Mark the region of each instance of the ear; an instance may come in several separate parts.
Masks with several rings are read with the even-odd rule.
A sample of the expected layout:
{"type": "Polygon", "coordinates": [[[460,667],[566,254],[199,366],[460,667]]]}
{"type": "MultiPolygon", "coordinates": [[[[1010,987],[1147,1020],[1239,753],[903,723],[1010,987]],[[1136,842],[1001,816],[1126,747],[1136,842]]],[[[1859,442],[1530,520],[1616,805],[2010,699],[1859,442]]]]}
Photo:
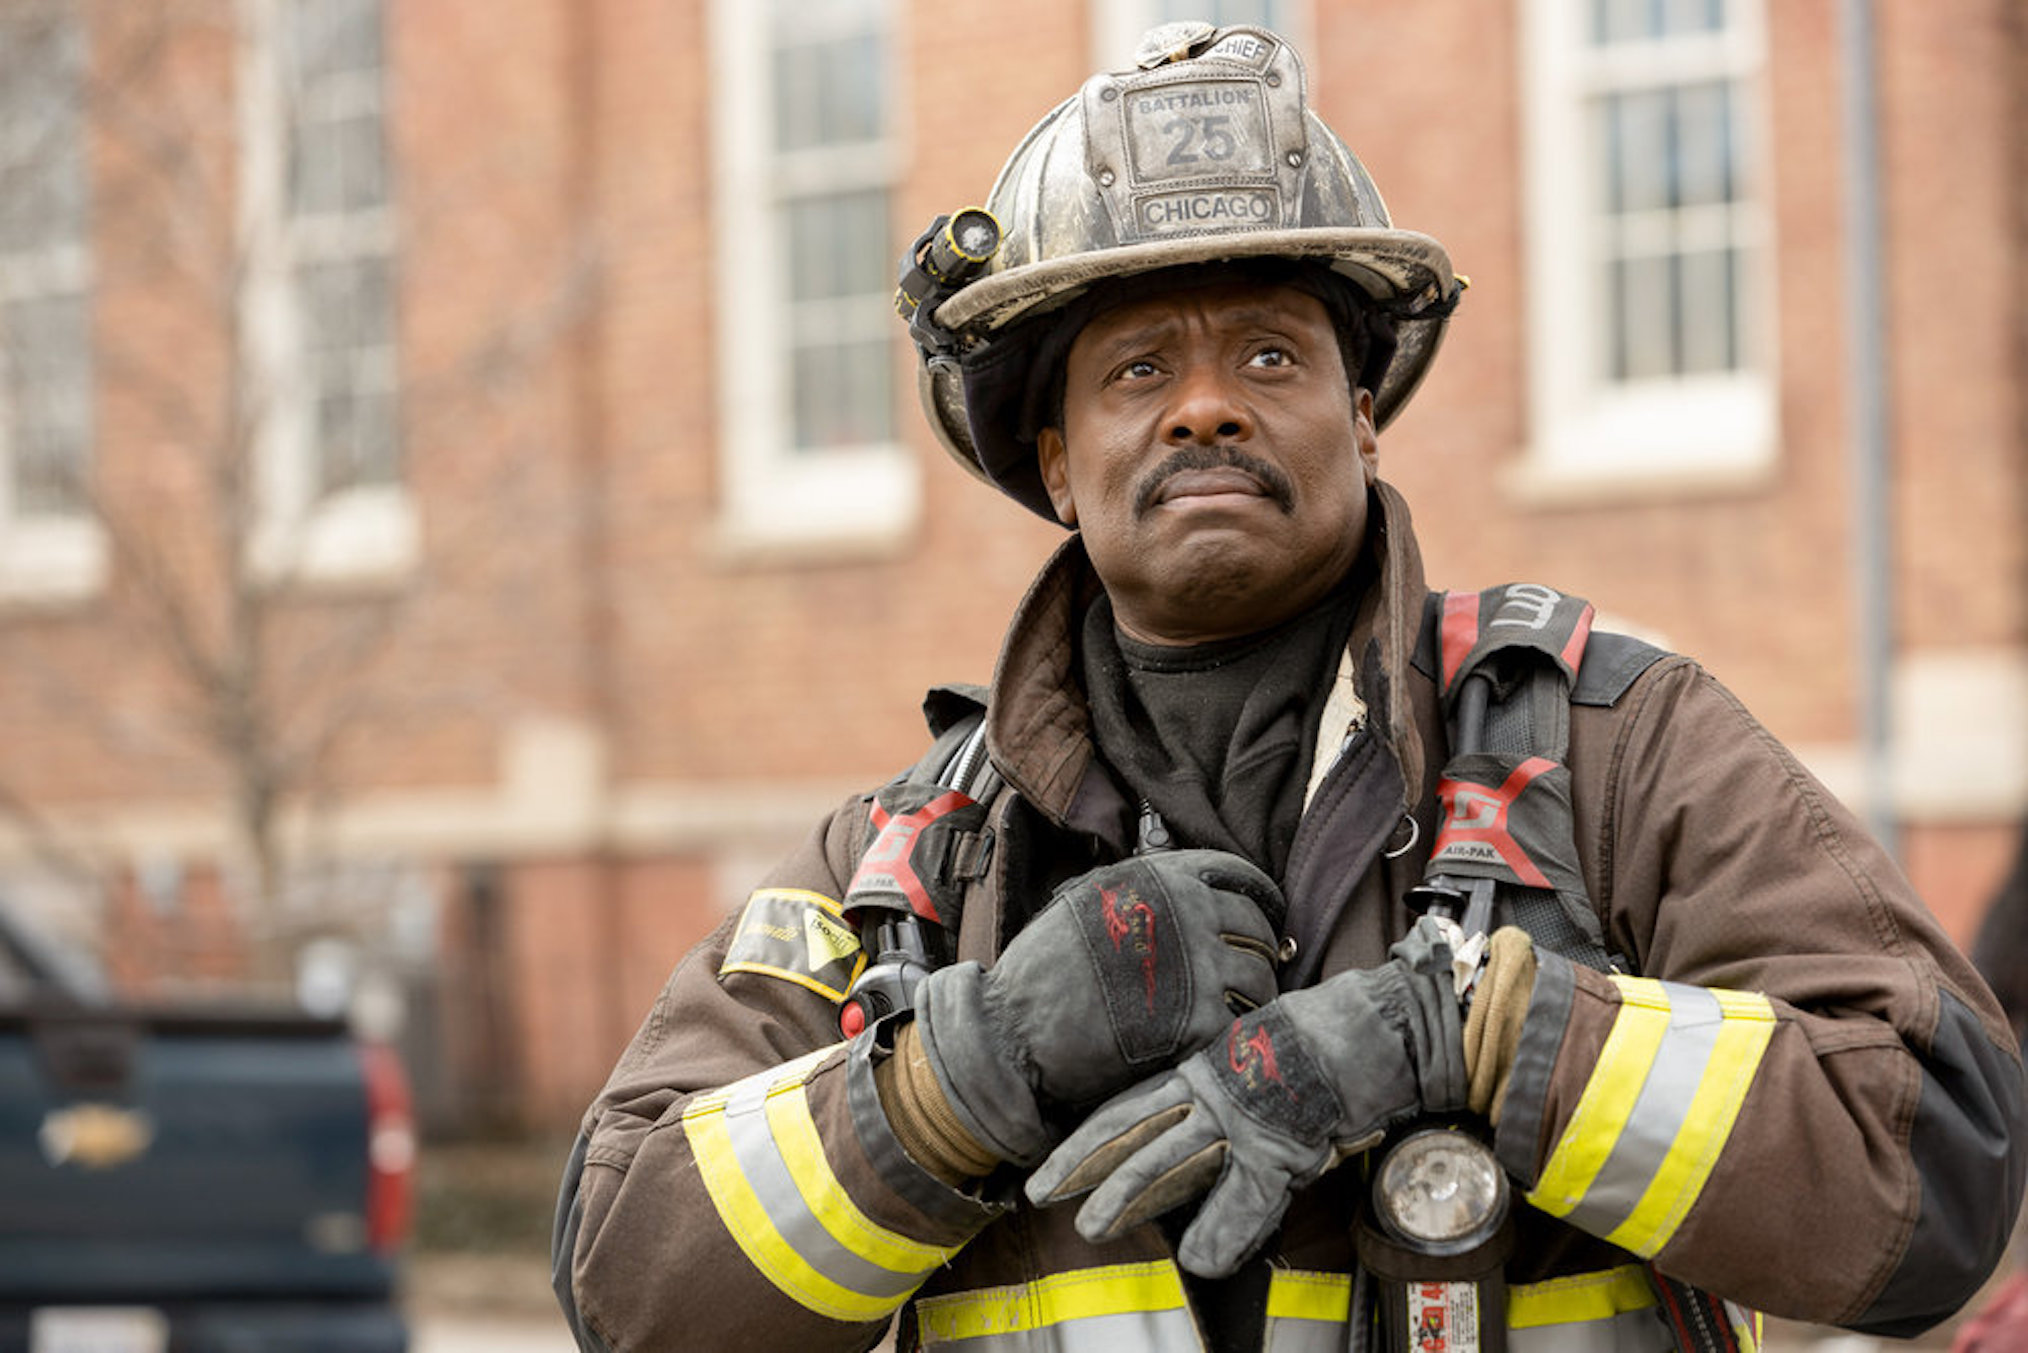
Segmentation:
{"type": "Polygon", "coordinates": [[[1355,444],[1364,477],[1369,486],[1378,478],[1378,445],[1373,413],[1373,399],[1370,391],[1362,387],[1355,389],[1353,413],[1355,444]]]}
{"type": "Polygon", "coordinates": [[[1038,468],[1056,516],[1067,528],[1077,526],[1077,515],[1069,484],[1067,447],[1060,429],[1048,426],[1038,433],[1036,442],[1038,468]]]}

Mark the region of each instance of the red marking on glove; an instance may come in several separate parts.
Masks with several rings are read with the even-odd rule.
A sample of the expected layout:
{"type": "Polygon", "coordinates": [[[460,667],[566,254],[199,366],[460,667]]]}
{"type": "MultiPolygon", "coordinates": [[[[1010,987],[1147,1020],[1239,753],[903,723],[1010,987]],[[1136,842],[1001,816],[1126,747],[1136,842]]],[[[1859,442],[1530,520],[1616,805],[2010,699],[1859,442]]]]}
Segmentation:
{"type": "Polygon", "coordinates": [[[1278,1085],[1293,1097],[1293,1092],[1280,1074],[1271,1033],[1265,1025],[1259,1025],[1247,1038],[1241,1039],[1242,1021],[1235,1020],[1228,1034],[1228,1061],[1231,1069],[1250,1089],[1259,1090],[1267,1083],[1278,1085]]]}
{"type": "Polygon", "coordinates": [[[1100,888],[1100,895],[1105,927],[1117,951],[1128,938],[1133,939],[1133,951],[1140,956],[1147,1009],[1153,1011],[1155,1004],[1157,946],[1154,911],[1146,902],[1135,897],[1123,916],[1117,904],[1117,895],[1114,891],[1100,888]]]}

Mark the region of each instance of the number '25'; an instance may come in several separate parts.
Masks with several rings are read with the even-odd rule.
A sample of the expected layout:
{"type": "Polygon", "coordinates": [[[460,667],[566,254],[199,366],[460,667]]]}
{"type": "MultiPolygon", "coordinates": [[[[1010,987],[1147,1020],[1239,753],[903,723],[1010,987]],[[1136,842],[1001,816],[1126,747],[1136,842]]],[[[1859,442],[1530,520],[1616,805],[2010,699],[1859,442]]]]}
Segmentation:
{"type": "Polygon", "coordinates": [[[1192,164],[1201,159],[1220,161],[1231,158],[1237,149],[1237,143],[1230,129],[1231,116],[1221,114],[1198,117],[1178,117],[1163,125],[1161,131],[1175,138],[1166,162],[1170,165],[1192,164]]]}

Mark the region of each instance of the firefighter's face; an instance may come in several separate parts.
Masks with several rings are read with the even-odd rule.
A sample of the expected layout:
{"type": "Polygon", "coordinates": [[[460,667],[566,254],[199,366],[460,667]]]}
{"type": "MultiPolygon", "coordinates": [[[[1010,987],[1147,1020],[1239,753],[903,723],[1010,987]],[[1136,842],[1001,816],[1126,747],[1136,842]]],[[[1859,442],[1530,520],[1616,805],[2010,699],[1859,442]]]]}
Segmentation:
{"type": "Polygon", "coordinates": [[[1368,490],[1378,467],[1370,394],[1350,389],[1332,320],[1320,300],[1293,288],[1229,282],[1126,303],[1088,322],[1068,351],[1061,427],[1045,429],[1037,440],[1041,472],[1059,519],[1079,530],[1126,633],[1152,643],[1193,643],[1263,630],[1315,604],[1345,575],[1363,545],[1368,490]]]}

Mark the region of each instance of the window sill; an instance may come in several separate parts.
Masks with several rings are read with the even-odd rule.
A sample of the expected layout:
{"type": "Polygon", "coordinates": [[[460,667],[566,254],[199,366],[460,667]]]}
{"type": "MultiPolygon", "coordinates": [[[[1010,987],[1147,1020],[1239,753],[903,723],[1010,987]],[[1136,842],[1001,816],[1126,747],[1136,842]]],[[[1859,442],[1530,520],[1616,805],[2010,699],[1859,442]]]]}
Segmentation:
{"type": "Polygon", "coordinates": [[[892,558],[902,555],[915,539],[921,516],[921,472],[915,457],[902,445],[890,445],[819,453],[806,459],[780,455],[762,463],[734,463],[742,472],[732,485],[709,541],[712,559],[727,566],[892,558]]]}
{"type": "Polygon", "coordinates": [[[414,502],[405,489],[390,486],[349,490],[323,501],[300,516],[264,524],[254,538],[252,556],[256,575],[269,581],[340,585],[376,584],[399,581],[415,571],[420,558],[420,528],[414,502]]]}
{"type": "Polygon", "coordinates": [[[1755,463],[1729,463],[1701,466],[1643,463],[1635,451],[1619,463],[1581,462],[1554,459],[1530,450],[1508,469],[1500,483],[1507,499],[1522,508],[1582,507],[1633,502],[1747,496],[1764,492],[1778,480],[1773,456],[1755,463]]]}
{"type": "Polygon", "coordinates": [[[98,595],[105,587],[108,570],[108,549],[102,527],[91,519],[63,519],[9,522],[5,526],[4,544],[0,544],[0,604],[29,607],[77,605],[98,595]]]}
{"type": "Polygon", "coordinates": [[[1656,382],[1621,388],[1553,417],[1538,419],[1536,437],[1504,480],[1508,495],[1523,506],[1583,505],[1593,502],[1740,494],[1763,490],[1774,481],[1777,465],[1774,402],[1768,382],[1759,376],[1731,375],[1656,382]]]}

